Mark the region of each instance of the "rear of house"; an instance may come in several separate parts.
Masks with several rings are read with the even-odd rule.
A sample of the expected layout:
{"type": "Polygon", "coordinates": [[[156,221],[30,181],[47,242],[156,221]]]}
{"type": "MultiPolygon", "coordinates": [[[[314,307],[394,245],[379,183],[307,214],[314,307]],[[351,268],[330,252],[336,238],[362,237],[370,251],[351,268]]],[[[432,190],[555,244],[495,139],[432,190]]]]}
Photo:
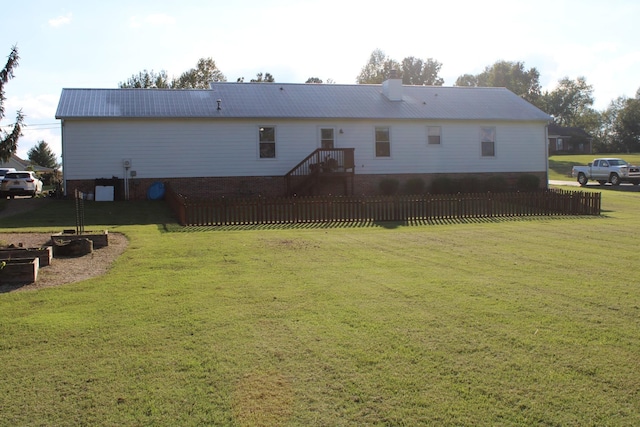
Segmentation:
{"type": "Polygon", "coordinates": [[[382,85],[338,85],[251,83],[215,83],[207,90],[111,89],[63,89],[56,116],[62,123],[64,178],[67,195],[75,189],[92,192],[96,179],[118,177],[123,186],[123,199],[145,199],[147,190],[156,181],[168,182],[180,192],[205,197],[215,196],[344,193],[375,194],[382,179],[392,178],[402,182],[418,177],[428,183],[439,176],[480,178],[500,174],[513,181],[521,174],[535,174],[546,184],[547,170],[547,126],[549,116],[504,88],[483,88],[403,86],[399,79],[390,79],[382,85]],[[331,174],[317,173],[321,168],[329,159],[336,162],[331,174]],[[291,175],[302,174],[315,179],[294,181],[304,186],[291,187],[291,175]]]}

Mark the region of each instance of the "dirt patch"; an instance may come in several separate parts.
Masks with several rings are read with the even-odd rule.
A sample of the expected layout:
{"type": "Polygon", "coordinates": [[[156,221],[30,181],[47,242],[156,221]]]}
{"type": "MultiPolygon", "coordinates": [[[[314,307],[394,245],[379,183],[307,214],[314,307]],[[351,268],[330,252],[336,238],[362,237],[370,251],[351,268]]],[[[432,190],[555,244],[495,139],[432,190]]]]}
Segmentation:
{"type": "MultiPolygon", "coordinates": [[[[32,284],[22,286],[0,285],[0,292],[22,291],[38,289],[78,282],[105,274],[109,269],[114,260],[127,249],[128,241],[124,235],[117,233],[109,233],[109,245],[95,250],[92,253],[81,257],[54,257],[51,264],[39,270],[37,281],[32,284]]],[[[51,245],[51,233],[0,233],[0,247],[5,247],[11,245],[27,247],[39,247],[51,245]]]]}

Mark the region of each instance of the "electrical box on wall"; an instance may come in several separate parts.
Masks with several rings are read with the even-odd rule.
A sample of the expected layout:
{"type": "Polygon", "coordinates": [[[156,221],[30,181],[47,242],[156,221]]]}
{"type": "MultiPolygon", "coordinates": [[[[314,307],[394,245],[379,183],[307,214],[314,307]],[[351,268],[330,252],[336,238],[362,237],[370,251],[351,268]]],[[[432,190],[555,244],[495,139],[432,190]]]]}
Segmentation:
{"type": "Polygon", "coordinates": [[[123,159],[123,166],[126,168],[130,168],[132,165],[131,159],[123,159]]]}

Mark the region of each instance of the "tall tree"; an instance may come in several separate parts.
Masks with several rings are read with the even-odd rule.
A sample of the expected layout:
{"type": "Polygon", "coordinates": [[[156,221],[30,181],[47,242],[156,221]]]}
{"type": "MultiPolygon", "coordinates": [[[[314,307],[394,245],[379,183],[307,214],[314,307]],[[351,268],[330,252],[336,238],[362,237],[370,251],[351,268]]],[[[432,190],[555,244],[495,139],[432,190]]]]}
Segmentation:
{"type": "Polygon", "coordinates": [[[456,85],[460,82],[460,86],[499,87],[505,87],[530,102],[536,103],[540,95],[539,71],[534,67],[526,70],[523,62],[498,61],[491,66],[487,66],[482,73],[475,76],[475,83],[470,75],[465,75],[458,78],[456,85]]]}
{"type": "Polygon", "coordinates": [[[619,113],[623,109],[627,99],[626,97],[619,97],[619,98],[612,100],[609,105],[601,114],[601,120],[600,137],[594,143],[594,150],[597,152],[605,152],[610,153],[619,152],[623,150],[622,146],[617,143],[617,137],[615,134],[615,126],[619,113]]]}
{"type": "Polygon", "coordinates": [[[455,86],[474,87],[478,86],[478,80],[477,76],[469,74],[465,74],[463,75],[458,77],[454,85],[455,86]]]}
{"type": "Polygon", "coordinates": [[[309,77],[305,83],[310,84],[322,84],[323,82],[323,80],[317,77],[309,77]]]}
{"type": "Polygon", "coordinates": [[[615,144],[622,152],[636,152],[640,151],[640,97],[623,99],[621,103],[621,107],[618,111],[612,124],[612,129],[615,136],[615,144]]]}
{"type": "Polygon", "coordinates": [[[59,166],[55,153],[51,150],[49,146],[45,141],[41,140],[42,141],[38,141],[37,145],[33,147],[29,150],[27,154],[29,159],[31,163],[44,167],[53,169],[57,169],[59,166]]]}
{"type": "Polygon", "coordinates": [[[401,70],[400,65],[397,61],[390,59],[381,49],[375,49],[371,54],[368,62],[362,69],[356,80],[360,84],[380,84],[388,78],[392,70],[396,70],[400,74],[401,70]]]}
{"type": "Polygon", "coordinates": [[[118,83],[120,88],[171,88],[171,84],[165,70],[162,70],[157,73],[152,70],[148,72],[146,69],[136,74],[132,75],[127,81],[118,83]]]}
{"type": "Polygon", "coordinates": [[[214,60],[211,57],[198,59],[197,67],[183,73],[179,78],[175,79],[172,83],[172,88],[177,89],[208,89],[211,82],[226,81],[226,78],[216,65],[214,60]]]}
{"type": "Polygon", "coordinates": [[[442,65],[441,63],[431,58],[427,58],[426,61],[411,56],[403,59],[402,64],[402,76],[403,84],[410,85],[432,85],[441,86],[444,84],[444,80],[438,75],[442,65]]]}
{"type": "Polygon", "coordinates": [[[445,82],[438,74],[443,64],[431,58],[424,60],[412,56],[404,58],[401,63],[388,57],[381,49],[375,49],[371,54],[368,62],[362,69],[356,80],[358,84],[379,84],[388,79],[392,71],[396,71],[396,76],[403,79],[403,84],[412,85],[441,85],[445,82]]]}
{"type": "MultiPolygon", "coordinates": [[[[24,115],[21,110],[17,110],[15,122],[12,126],[12,130],[9,132],[2,130],[0,132],[0,160],[7,161],[17,150],[18,139],[22,134],[22,128],[24,125],[24,115]]],[[[18,67],[19,57],[17,46],[13,46],[10,53],[6,64],[0,72],[0,120],[5,117],[5,112],[4,103],[6,99],[4,86],[8,81],[14,77],[14,68],[18,67]]]]}
{"type": "Polygon", "coordinates": [[[543,93],[537,103],[540,108],[554,117],[555,122],[562,126],[580,126],[585,124],[580,121],[592,112],[592,106],[594,102],[593,93],[593,87],[587,83],[585,77],[579,77],[574,80],[565,77],[559,81],[558,86],[552,91],[543,93]]]}

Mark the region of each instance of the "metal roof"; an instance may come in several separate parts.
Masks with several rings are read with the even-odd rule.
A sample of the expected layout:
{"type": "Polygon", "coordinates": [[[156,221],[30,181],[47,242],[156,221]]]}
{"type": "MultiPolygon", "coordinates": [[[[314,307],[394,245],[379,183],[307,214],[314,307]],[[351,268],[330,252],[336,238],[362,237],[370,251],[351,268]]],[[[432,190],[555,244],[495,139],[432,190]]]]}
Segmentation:
{"type": "Polygon", "coordinates": [[[213,83],[211,89],[193,90],[163,89],[63,89],[56,115],[56,119],[81,118],[290,118],[331,119],[404,119],[475,120],[505,120],[550,121],[550,116],[505,88],[451,87],[435,86],[402,86],[402,101],[391,101],[383,95],[381,85],[288,84],[270,83],[213,83]]]}

